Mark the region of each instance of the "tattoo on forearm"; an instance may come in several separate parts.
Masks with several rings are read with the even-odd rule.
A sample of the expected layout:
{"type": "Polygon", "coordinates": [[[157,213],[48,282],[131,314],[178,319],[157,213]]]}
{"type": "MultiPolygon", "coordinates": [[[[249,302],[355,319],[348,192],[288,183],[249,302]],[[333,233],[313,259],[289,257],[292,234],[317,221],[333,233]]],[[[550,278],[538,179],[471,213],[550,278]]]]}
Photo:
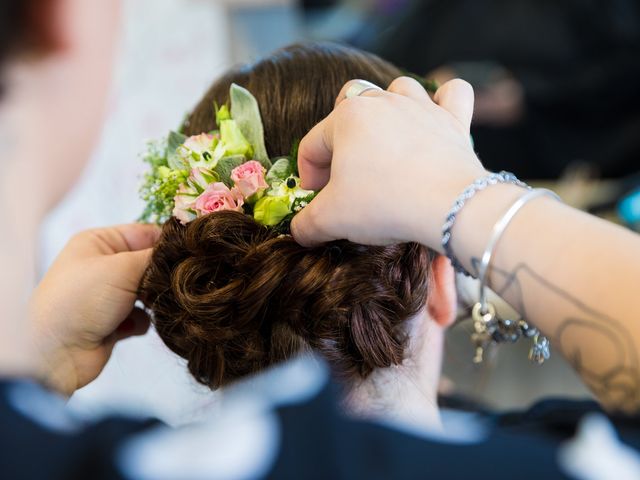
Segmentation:
{"type": "MultiPolygon", "coordinates": [[[[493,289],[498,295],[509,300],[513,307],[519,311],[525,319],[530,319],[526,311],[536,302],[565,302],[567,315],[558,322],[556,327],[544,332],[549,338],[554,348],[561,352],[604,405],[613,410],[621,410],[628,413],[640,411],[640,365],[636,343],[630,331],[619,321],[601,312],[540,276],[526,264],[522,263],[511,272],[492,267],[493,289]]],[[[480,259],[472,258],[472,264],[477,271],[480,259]]]]}

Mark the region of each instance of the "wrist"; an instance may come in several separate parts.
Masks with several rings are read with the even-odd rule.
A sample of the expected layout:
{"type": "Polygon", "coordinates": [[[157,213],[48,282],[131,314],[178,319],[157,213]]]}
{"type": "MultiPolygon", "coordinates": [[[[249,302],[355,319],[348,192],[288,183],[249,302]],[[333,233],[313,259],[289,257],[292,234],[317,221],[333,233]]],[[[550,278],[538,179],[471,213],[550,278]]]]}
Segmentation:
{"type": "Polygon", "coordinates": [[[516,200],[521,197],[526,190],[521,186],[501,183],[493,185],[479,192],[468,200],[457,216],[456,222],[451,233],[451,246],[456,258],[469,273],[477,274],[473,259],[479,259],[482,255],[490,238],[492,230],[496,223],[516,200]]]}
{"type": "Polygon", "coordinates": [[[77,377],[74,365],[70,353],[69,355],[64,348],[60,347],[56,349],[38,350],[37,356],[40,360],[38,368],[36,370],[37,374],[36,379],[39,383],[48,388],[65,396],[69,397],[74,393],[77,388],[77,377]]]}
{"type": "Polygon", "coordinates": [[[472,167],[462,174],[446,176],[437,182],[431,182],[428,192],[422,187],[415,197],[420,199],[418,211],[423,212],[420,216],[416,216],[414,210],[413,216],[410,220],[415,228],[411,232],[409,238],[426,246],[439,253],[444,254],[442,243],[442,229],[454,203],[466,188],[470,186],[476,180],[490,174],[479,163],[475,155],[472,161],[472,167]]]}
{"type": "MultiPolygon", "coordinates": [[[[23,335],[6,335],[10,332],[2,331],[6,336],[4,341],[0,341],[0,376],[4,378],[28,378],[48,386],[50,382],[46,380],[46,372],[51,367],[43,356],[40,350],[34,341],[34,337],[27,335],[26,328],[23,335]]],[[[24,321],[19,324],[24,327],[24,321]]]]}
{"type": "Polygon", "coordinates": [[[37,321],[38,317],[32,305],[30,312],[31,326],[30,336],[33,370],[36,380],[46,387],[59,393],[70,396],[75,392],[77,384],[77,374],[71,353],[63,343],[59,341],[56,335],[37,321]]]}

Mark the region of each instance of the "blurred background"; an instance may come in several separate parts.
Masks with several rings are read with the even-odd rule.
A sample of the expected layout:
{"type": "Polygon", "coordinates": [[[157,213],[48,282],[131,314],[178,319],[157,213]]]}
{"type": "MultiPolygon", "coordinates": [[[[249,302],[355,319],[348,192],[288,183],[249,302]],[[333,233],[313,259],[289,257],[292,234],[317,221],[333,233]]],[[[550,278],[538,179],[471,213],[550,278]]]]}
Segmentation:
{"type": "MultiPolygon", "coordinates": [[[[160,138],[177,125],[216,77],[233,64],[249,61],[295,41],[317,39],[341,41],[374,52],[414,74],[441,82],[460,76],[474,85],[477,95],[473,135],[477,151],[488,169],[508,169],[531,183],[555,189],[568,203],[635,229],[640,229],[640,0],[125,0],[125,18],[118,71],[111,99],[109,117],[100,146],[77,188],[48,219],[43,232],[41,266],[44,271],[71,235],[86,228],[134,221],[143,209],[137,193],[144,167],[138,157],[148,139],[160,138]]],[[[190,379],[182,362],[166,350],[153,331],[144,337],[121,343],[103,376],[71,398],[71,408],[97,416],[118,408],[157,416],[172,424],[180,424],[212,413],[220,396],[205,390],[190,379]]],[[[460,278],[461,320],[448,336],[445,372],[450,389],[496,408],[522,408],[541,396],[588,396],[568,366],[556,355],[541,368],[528,364],[526,344],[502,347],[484,367],[473,367],[468,323],[464,317],[478,288],[471,282],[460,278]]]]}

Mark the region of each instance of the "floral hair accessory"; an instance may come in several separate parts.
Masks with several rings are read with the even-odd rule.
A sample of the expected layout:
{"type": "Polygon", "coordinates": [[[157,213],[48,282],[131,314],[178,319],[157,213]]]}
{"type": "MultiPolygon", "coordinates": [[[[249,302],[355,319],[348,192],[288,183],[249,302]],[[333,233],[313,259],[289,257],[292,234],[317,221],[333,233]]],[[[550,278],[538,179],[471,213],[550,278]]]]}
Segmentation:
{"type": "Polygon", "coordinates": [[[162,224],[173,216],[185,225],[197,218],[215,212],[227,210],[242,212],[253,217],[258,223],[276,229],[282,233],[288,233],[291,219],[314,198],[316,193],[301,188],[297,170],[297,147],[286,157],[270,159],[265,148],[263,126],[257,101],[249,91],[233,83],[230,89],[230,106],[215,107],[218,130],[188,137],[178,132],[171,132],[166,139],[150,143],[144,158],[151,168],[144,178],[141,195],[147,204],[140,221],[162,224]]]}

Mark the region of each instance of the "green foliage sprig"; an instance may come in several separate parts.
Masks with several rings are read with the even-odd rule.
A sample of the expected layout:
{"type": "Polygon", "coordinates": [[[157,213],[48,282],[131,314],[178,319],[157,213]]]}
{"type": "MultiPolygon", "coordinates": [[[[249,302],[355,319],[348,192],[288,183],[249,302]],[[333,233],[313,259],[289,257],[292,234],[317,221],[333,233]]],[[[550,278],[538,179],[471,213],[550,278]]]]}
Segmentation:
{"type": "Polygon", "coordinates": [[[140,222],[161,224],[171,218],[176,194],[181,184],[185,183],[189,175],[189,170],[173,169],[169,167],[169,148],[166,140],[149,142],[147,151],[143,157],[143,161],[149,165],[150,169],[145,175],[140,191],[141,198],[145,201],[146,206],[139,220],[140,222]]]}

